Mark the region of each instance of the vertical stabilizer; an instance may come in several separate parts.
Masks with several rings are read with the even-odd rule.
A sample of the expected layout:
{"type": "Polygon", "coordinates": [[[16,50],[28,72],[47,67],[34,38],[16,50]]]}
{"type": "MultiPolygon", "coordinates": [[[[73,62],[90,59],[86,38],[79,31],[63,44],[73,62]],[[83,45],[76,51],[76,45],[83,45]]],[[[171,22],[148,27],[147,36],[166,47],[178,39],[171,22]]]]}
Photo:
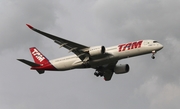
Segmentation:
{"type": "Polygon", "coordinates": [[[50,63],[49,62],[49,61],[39,50],[35,47],[31,47],[30,50],[31,53],[35,63],[40,64],[50,63]]]}

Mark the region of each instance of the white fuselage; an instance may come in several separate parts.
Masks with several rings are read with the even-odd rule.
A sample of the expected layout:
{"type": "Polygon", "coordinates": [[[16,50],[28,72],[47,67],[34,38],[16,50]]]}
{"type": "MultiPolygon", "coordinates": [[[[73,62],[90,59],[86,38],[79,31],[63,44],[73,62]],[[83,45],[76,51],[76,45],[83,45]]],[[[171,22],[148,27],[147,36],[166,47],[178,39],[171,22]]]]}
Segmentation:
{"type": "MultiPolygon", "coordinates": [[[[100,66],[105,65],[118,60],[130,57],[132,57],[145,54],[152,53],[152,51],[157,51],[161,49],[162,49],[163,46],[161,44],[154,40],[143,40],[139,41],[131,42],[114,46],[106,48],[106,50],[105,54],[102,55],[97,58],[91,59],[88,63],[91,68],[94,68],[100,66]],[[105,55],[107,56],[102,56],[105,55]]],[[[73,56],[69,56],[56,59],[50,61],[50,62],[57,70],[61,71],[73,69],[78,68],[85,68],[84,66],[84,62],[77,57],[76,55],[71,55],[73,56]]]]}

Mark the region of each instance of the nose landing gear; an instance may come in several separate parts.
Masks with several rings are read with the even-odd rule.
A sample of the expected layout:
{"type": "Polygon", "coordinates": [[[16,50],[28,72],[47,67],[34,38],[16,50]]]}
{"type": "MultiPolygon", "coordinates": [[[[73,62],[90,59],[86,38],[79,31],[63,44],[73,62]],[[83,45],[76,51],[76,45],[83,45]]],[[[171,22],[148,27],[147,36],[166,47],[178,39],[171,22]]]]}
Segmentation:
{"type": "Polygon", "coordinates": [[[155,56],[154,56],[156,52],[154,49],[152,52],[152,54],[151,58],[154,59],[155,59],[155,56]]]}

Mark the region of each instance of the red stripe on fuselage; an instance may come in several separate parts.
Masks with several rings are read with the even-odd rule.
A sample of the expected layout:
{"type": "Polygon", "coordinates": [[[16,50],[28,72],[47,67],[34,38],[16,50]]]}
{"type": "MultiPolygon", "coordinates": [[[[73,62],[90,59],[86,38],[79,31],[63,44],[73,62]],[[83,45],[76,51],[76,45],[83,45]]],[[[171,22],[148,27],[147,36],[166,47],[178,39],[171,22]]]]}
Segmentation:
{"type": "Polygon", "coordinates": [[[37,67],[31,67],[31,69],[36,70],[47,70],[56,71],[57,70],[50,62],[47,64],[41,64],[41,66],[37,67]]]}

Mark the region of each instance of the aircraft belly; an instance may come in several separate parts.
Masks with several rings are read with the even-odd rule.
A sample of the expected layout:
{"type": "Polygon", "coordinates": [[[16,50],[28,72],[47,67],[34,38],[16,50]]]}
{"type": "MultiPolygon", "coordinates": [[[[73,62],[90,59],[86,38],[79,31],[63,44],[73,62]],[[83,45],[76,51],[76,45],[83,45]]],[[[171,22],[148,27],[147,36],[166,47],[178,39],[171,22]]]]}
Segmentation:
{"type": "Polygon", "coordinates": [[[117,61],[117,58],[113,56],[109,56],[104,58],[103,58],[90,61],[90,65],[91,67],[95,67],[108,64],[112,62],[117,61]]]}
{"type": "Polygon", "coordinates": [[[52,64],[57,70],[62,71],[68,70],[72,69],[72,66],[70,62],[65,62],[64,61],[60,62],[52,63],[52,64]]]}
{"type": "Polygon", "coordinates": [[[61,71],[70,70],[76,68],[82,68],[83,66],[82,65],[82,61],[78,59],[72,59],[74,60],[69,60],[57,62],[53,62],[52,64],[57,70],[61,71]],[[79,63],[76,63],[76,61],[79,61],[79,63]]]}

